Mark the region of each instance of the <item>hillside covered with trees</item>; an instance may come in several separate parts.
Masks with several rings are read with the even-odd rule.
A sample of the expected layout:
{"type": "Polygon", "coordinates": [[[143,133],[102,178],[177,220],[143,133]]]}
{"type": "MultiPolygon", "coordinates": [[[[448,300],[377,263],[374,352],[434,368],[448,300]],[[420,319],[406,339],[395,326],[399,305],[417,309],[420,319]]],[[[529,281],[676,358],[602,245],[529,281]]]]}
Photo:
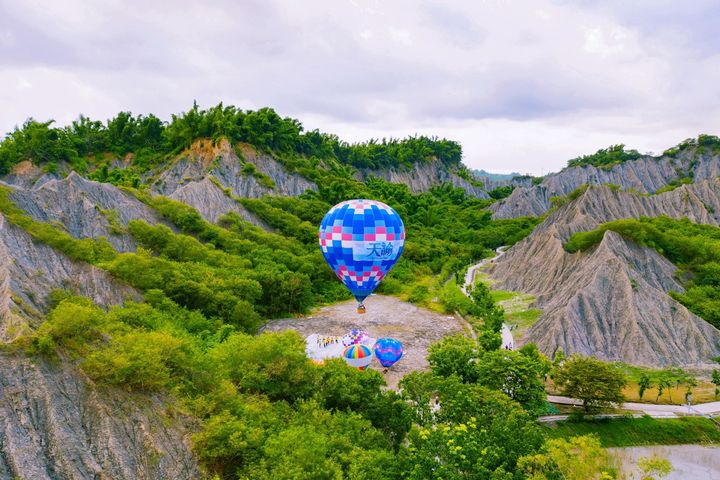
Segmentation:
{"type": "MultiPolygon", "coordinates": [[[[462,174],[461,149],[455,142],[423,137],[349,144],[332,135],[305,131],[297,120],[282,118],[270,109],[246,111],[220,105],[203,111],[196,106],[164,123],[156,117],[122,113],[104,123],[82,117],[67,128],[30,120],[9,134],[0,145],[0,175],[26,161],[52,175],[47,186],[27,187],[11,182],[0,185],[1,239],[5,248],[26,237],[137,295],[111,305],[91,298],[81,279],[69,279],[51,290],[17,288],[39,271],[26,266],[25,252],[4,248],[16,256],[8,270],[14,290],[4,297],[12,315],[11,339],[3,344],[3,358],[29,359],[60,376],[57,365],[73,369],[86,387],[109,396],[121,391],[140,403],[161,397],[172,406],[165,422],[187,421],[192,453],[207,478],[378,479],[476,478],[481,479],[566,478],[615,472],[597,438],[554,439],[534,421],[549,409],[544,388],[547,376],[557,373],[557,387],[567,389],[588,381],[579,356],[553,365],[533,344],[516,351],[501,350],[500,329],[508,317],[483,284],[478,284],[467,298],[459,289],[465,268],[504,245],[514,245],[529,235],[542,218],[493,219],[489,206],[513,192],[513,186],[500,187],[485,201],[447,182],[419,191],[370,175],[359,181],[356,170],[386,170],[435,161],[462,174]],[[325,263],[317,245],[317,226],[331,205],[353,198],[377,199],[391,205],[403,218],[407,234],[404,254],[377,291],[448,314],[461,312],[477,336],[448,337],[429,348],[430,371],[413,373],[402,379],[400,392],[383,389],[384,379],[377,371],[356,371],[337,359],[318,366],[307,358],[303,339],[294,332],[257,334],[263,325],[275,318],[307,314],[314,307],[350,298],[325,263]],[[226,211],[212,222],[187,203],[157,193],[152,182],[180,161],[204,169],[196,179],[181,177],[177,185],[202,184],[201,199],[219,192],[226,211]],[[213,146],[225,142],[236,152],[221,161],[239,163],[238,176],[257,178],[267,186],[264,196],[239,196],[210,171],[219,159],[207,157],[213,146]],[[307,178],[315,185],[297,196],[274,195],[273,180],[247,158],[248,147],[277,163],[286,173],[307,178]],[[43,191],[56,189],[69,195],[54,206],[43,191]],[[124,206],[135,217],[104,201],[121,198],[124,206]],[[77,228],[89,214],[98,225],[77,228]]],[[[603,366],[613,390],[587,396],[589,407],[620,399],[625,377],[616,367],[603,366]]],[[[61,469],[51,453],[42,461],[61,469]]]]}
{"type": "Polygon", "coordinates": [[[429,478],[438,455],[444,459],[443,476],[469,474],[489,478],[518,478],[531,468],[522,457],[543,453],[544,437],[533,419],[545,406],[540,376],[545,364],[534,352],[514,354],[509,364],[495,355],[503,313],[494,309],[485,289],[471,315],[483,341],[471,347],[480,359],[487,350],[487,372],[461,380],[444,366],[455,353],[437,347],[434,372],[407,379],[407,395],[382,390],[383,379],[376,371],[358,372],[337,360],[318,367],[305,356],[303,340],[295,333],[256,335],[259,327],[273,318],[307,313],[312,307],[350,298],[325,263],[317,246],[317,226],[327,209],[339,201],[358,197],[382,200],[397,210],[405,221],[407,240],[403,257],[379,290],[435,309],[454,308],[445,283],[470,263],[528,235],[539,219],[492,220],[486,208],[492,201],[469,196],[465,190],[444,183],[414,194],[407,186],[372,177],[360,182],[348,173],[354,168],[382,169],[429,161],[460,165],[459,145],[423,137],[350,145],[318,132],[303,133],[298,122],[278,117],[269,108],[250,113],[219,106],[204,112],[196,107],[166,124],[153,117],[134,117],[122,113],[105,124],[82,118],[66,129],[31,121],[6,137],[0,149],[4,172],[25,159],[55,175],[65,189],[80,184],[83,199],[108,187],[134,205],[150,208],[161,222],[137,218],[125,222],[116,210],[94,206],[109,222],[108,237],[72,234],[70,212],[47,222],[37,210],[22,210],[34,193],[12,184],[0,186],[0,213],[9,225],[75,262],[90,265],[140,293],[141,297],[109,308],[95,304],[70,283],[49,293],[48,311],[35,311],[22,299],[44,305],[42,295],[19,291],[10,299],[17,307],[13,315],[30,315],[39,326],[17,333],[2,355],[29,356],[39,362],[69,364],[80,371],[95,388],[126,391],[139,395],[164,395],[177,401],[182,412],[199,422],[192,433],[193,451],[205,472],[224,478],[429,478]],[[125,182],[126,175],[111,172],[129,170],[136,176],[178,158],[196,139],[246,144],[317,180],[318,187],[296,197],[240,198],[226,191],[227,199],[254,215],[266,228],[252,224],[233,211],[211,224],[189,205],[154,193],[145,182],[125,182]],[[523,371],[516,395],[510,398],[492,378],[491,370],[514,368],[516,361],[523,371]],[[441,394],[443,408],[429,415],[428,398],[441,394]],[[132,158],[125,167],[104,168],[113,158],[132,158]],[[127,251],[114,246],[115,237],[138,247],[127,251]],[[70,170],[106,183],[99,184],[84,177],[61,178],[70,170]],[[508,444],[507,440],[519,431],[526,434],[508,444]],[[461,449],[444,447],[451,438],[461,449]],[[512,412],[504,421],[495,412],[512,412]],[[493,322],[481,320],[492,311],[493,322]]]}
{"type": "Polygon", "coordinates": [[[164,121],[152,114],[135,116],[128,112],[121,112],[115,117],[104,122],[82,116],[67,127],[53,127],[53,120],[42,122],[29,119],[7,135],[0,145],[0,174],[5,174],[16,164],[23,160],[30,160],[52,171],[59,162],[67,162],[83,173],[109,156],[133,155],[132,167],[142,172],[161,163],[191,145],[197,138],[215,139],[225,138],[233,143],[244,142],[264,151],[271,151],[280,156],[303,156],[307,158],[335,159],[340,162],[357,168],[384,169],[411,165],[415,163],[436,159],[449,166],[460,164],[462,153],[459,143],[447,140],[420,136],[400,140],[392,139],[372,140],[364,143],[352,144],[340,140],[337,136],[313,130],[305,131],[300,121],[290,118],[283,118],[270,108],[263,108],[256,111],[245,110],[221,104],[203,111],[195,102],[191,109],[179,115],[173,115],[170,121],[164,121]]]}

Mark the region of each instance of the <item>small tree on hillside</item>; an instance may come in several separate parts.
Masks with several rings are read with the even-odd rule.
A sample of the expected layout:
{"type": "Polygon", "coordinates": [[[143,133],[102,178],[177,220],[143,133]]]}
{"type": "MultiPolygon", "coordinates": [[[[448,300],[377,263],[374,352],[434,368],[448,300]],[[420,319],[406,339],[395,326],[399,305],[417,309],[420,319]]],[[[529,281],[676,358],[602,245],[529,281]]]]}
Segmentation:
{"type": "Polygon", "coordinates": [[[712,382],[715,386],[715,396],[717,397],[720,393],[720,371],[716,369],[714,369],[712,373],[712,382]]]}
{"type": "Polygon", "coordinates": [[[648,374],[643,373],[639,379],[638,384],[638,390],[639,398],[641,401],[646,390],[650,389],[652,387],[652,383],[650,378],[648,374]]]}
{"type": "Polygon", "coordinates": [[[591,357],[583,357],[577,354],[572,356],[557,368],[555,375],[555,383],[561,390],[563,394],[582,401],[585,412],[589,413],[603,407],[609,406],[613,403],[622,403],[625,399],[622,391],[627,383],[627,378],[623,373],[611,365],[591,357]]]}
{"type": "Polygon", "coordinates": [[[481,281],[473,287],[470,294],[474,305],[472,315],[481,318],[483,322],[478,335],[478,344],[486,351],[491,351],[499,349],[502,345],[502,339],[501,332],[503,323],[505,319],[505,313],[502,307],[496,305],[488,288],[481,281]]]}

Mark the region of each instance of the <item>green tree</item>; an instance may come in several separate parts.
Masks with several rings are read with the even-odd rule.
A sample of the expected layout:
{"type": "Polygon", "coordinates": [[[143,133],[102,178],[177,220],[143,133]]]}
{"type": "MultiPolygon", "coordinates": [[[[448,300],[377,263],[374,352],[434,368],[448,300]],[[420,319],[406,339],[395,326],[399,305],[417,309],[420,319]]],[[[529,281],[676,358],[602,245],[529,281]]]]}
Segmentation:
{"type": "Polygon", "coordinates": [[[470,293],[472,299],[475,306],[471,314],[482,319],[482,323],[478,329],[478,343],[486,351],[498,350],[502,344],[501,330],[505,317],[504,309],[496,305],[489,290],[485,284],[478,282],[472,289],[470,293]]]}
{"type": "Polygon", "coordinates": [[[392,391],[384,391],[380,389],[385,383],[381,374],[374,370],[362,371],[349,367],[342,359],[330,359],[319,369],[317,387],[315,396],[324,407],[332,411],[354,411],[372,422],[373,426],[384,433],[392,445],[396,447],[403,441],[410,428],[412,420],[412,412],[399,395],[392,391]]]}
{"type": "Polygon", "coordinates": [[[545,409],[546,403],[546,397],[544,384],[545,366],[540,360],[523,354],[517,351],[495,350],[483,354],[476,363],[478,375],[477,383],[492,389],[501,391],[533,413],[539,413],[545,409]]]}
{"type": "Polygon", "coordinates": [[[653,480],[660,479],[670,474],[673,470],[672,463],[666,458],[660,457],[656,452],[651,457],[640,457],[638,460],[638,467],[642,475],[641,480],[653,480]]]}
{"type": "Polygon", "coordinates": [[[476,364],[479,353],[475,341],[461,334],[457,334],[453,336],[448,336],[431,345],[428,350],[428,362],[433,373],[442,377],[448,377],[452,375],[456,375],[461,378],[464,382],[473,383],[478,380],[478,372],[476,364]]]}
{"type": "Polygon", "coordinates": [[[625,400],[622,391],[628,382],[626,376],[614,366],[591,357],[585,357],[575,354],[568,359],[556,370],[554,375],[555,383],[561,390],[563,394],[582,401],[584,410],[588,413],[610,405],[614,403],[621,403],[625,400]]]}
{"type": "Polygon", "coordinates": [[[638,390],[639,398],[641,401],[646,390],[652,387],[651,379],[647,373],[643,373],[640,377],[638,381],[638,390]]]}
{"type": "Polygon", "coordinates": [[[573,437],[569,439],[551,439],[546,442],[542,453],[533,454],[520,458],[518,462],[518,469],[526,476],[522,477],[532,480],[548,480],[552,479],[575,480],[604,479],[614,478],[609,475],[610,458],[607,450],[602,447],[598,438],[591,435],[573,437]]]}
{"type": "Polygon", "coordinates": [[[285,400],[291,402],[297,399],[306,398],[312,393],[317,377],[317,370],[305,354],[305,341],[294,331],[286,331],[279,333],[264,333],[256,337],[238,333],[231,335],[228,339],[211,350],[209,354],[217,370],[216,375],[230,379],[242,392],[266,394],[272,400],[285,400]]]}
{"type": "Polygon", "coordinates": [[[408,436],[408,448],[399,451],[399,462],[408,479],[511,478],[517,467],[517,462],[520,457],[536,452],[543,443],[543,436],[529,414],[517,404],[501,393],[481,386],[462,383],[456,376],[425,384],[436,389],[439,396],[439,407],[435,413],[433,422],[413,429],[408,436]]]}

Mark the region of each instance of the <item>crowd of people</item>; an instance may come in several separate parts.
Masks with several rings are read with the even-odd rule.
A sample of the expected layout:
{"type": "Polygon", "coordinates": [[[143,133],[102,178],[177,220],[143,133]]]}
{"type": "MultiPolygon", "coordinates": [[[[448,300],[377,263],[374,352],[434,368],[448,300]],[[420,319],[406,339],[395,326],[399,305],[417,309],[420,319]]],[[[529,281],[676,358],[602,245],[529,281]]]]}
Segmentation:
{"type": "Polygon", "coordinates": [[[340,337],[338,336],[331,336],[327,337],[318,335],[317,338],[317,346],[320,347],[325,348],[331,345],[336,344],[340,342],[340,337]]]}

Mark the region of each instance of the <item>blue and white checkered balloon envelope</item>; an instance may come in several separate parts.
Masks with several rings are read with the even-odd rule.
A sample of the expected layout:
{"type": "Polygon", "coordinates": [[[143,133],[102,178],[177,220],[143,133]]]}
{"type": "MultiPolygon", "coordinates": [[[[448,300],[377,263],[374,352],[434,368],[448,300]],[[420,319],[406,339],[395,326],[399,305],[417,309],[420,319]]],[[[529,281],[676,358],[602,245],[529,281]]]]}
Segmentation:
{"type": "Polygon", "coordinates": [[[402,220],[395,210],[382,202],[363,199],[343,201],[331,208],[322,220],[319,231],[319,244],[324,257],[335,273],[359,302],[358,313],[364,313],[365,309],[363,302],[377,287],[379,283],[387,274],[394,265],[403,251],[405,236],[404,226],[402,220]]]}

